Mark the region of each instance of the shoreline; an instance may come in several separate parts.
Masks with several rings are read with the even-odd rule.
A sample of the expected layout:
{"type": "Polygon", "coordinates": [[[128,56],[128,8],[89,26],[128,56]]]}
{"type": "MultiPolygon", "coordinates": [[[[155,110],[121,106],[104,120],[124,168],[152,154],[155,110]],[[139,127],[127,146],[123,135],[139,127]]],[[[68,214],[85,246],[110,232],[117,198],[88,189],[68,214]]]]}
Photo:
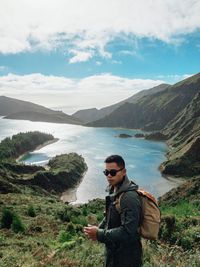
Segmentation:
{"type": "Polygon", "coordinates": [[[67,190],[62,192],[60,198],[60,199],[64,204],[67,203],[72,203],[77,201],[77,194],[76,196],[78,188],[79,187],[81,183],[84,178],[85,174],[86,174],[87,170],[86,170],[81,177],[80,181],[72,188],[67,189],[67,190]]]}
{"type": "Polygon", "coordinates": [[[75,202],[77,199],[76,193],[77,193],[78,186],[74,186],[76,187],[67,190],[62,193],[60,199],[64,204],[69,203],[75,202]]]}
{"type": "MultiPolygon", "coordinates": [[[[79,182],[72,188],[70,188],[63,192],[61,194],[60,200],[64,203],[71,203],[76,201],[77,199],[76,195],[78,188],[82,181],[84,177],[86,172],[85,171],[81,178],[79,182]]],[[[42,148],[46,146],[54,143],[58,141],[59,139],[60,138],[55,138],[52,140],[50,140],[42,144],[37,146],[34,150],[28,151],[25,153],[19,156],[15,161],[18,162],[26,155],[30,152],[36,151],[41,149],[42,148]]],[[[49,170],[49,166],[47,165],[42,166],[47,170],[49,170]]]]}
{"type": "Polygon", "coordinates": [[[17,158],[16,157],[15,161],[18,162],[26,155],[31,152],[39,150],[44,147],[48,145],[52,144],[58,141],[59,139],[58,138],[54,138],[54,139],[47,141],[46,142],[42,144],[37,146],[34,150],[28,151],[21,155],[17,158]]]}
{"type": "MultiPolygon", "coordinates": [[[[83,178],[82,178],[80,182],[76,186],[65,191],[61,193],[60,199],[64,204],[66,203],[70,203],[72,204],[77,201],[77,191],[83,178]]],[[[170,182],[173,182],[175,186],[168,190],[164,193],[163,193],[156,198],[158,198],[162,197],[162,196],[170,191],[175,188],[176,188],[181,185],[188,180],[181,177],[177,179],[176,177],[170,176],[163,176],[162,174],[162,177],[170,182]]]]}

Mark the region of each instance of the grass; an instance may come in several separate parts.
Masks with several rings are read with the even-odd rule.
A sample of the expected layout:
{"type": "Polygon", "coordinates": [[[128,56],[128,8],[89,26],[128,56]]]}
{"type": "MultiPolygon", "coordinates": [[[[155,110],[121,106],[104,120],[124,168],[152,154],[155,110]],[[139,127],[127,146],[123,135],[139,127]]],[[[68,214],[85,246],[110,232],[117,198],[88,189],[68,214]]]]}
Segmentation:
{"type": "Polygon", "coordinates": [[[170,214],[175,215],[178,217],[182,217],[181,218],[189,216],[200,216],[200,199],[198,202],[198,200],[191,202],[190,202],[187,200],[182,200],[175,206],[162,206],[161,209],[161,213],[164,215],[170,214]]]}
{"type": "MultiPolygon", "coordinates": [[[[0,267],[58,267],[62,266],[75,267],[102,267],[104,258],[104,246],[96,242],[93,242],[85,238],[83,234],[83,226],[89,223],[96,223],[102,219],[104,207],[104,201],[98,199],[83,205],[74,207],[63,203],[55,196],[32,195],[29,191],[27,194],[1,194],[0,207],[0,218],[2,217],[3,209],[6,207],[19,216],[25,227],[24,233],[16,233],[11,229],[0,228],[0,267]],[[34,218],[28,212],[31,206],[34,211],[34,218]]],[[[191,244],[198,236],[197,228],[199,224],[191,226],[191,221],[186,222],[187,217],[177,210],[188,211],[184,214],[191,214],[196,219],[195,215],[198,211],[193,204],[191,206],[185,201],[180,203],[178,207],[162,207],[163,217],[175,216],[175,223],[176,227],[180,225],[181,220],[186,220],[182,225],[185,239],[181,239],[181,243],[171,243],[166,234],[169,234],[166,229],[166,221],[162,222],[164,228],[160,240],[157,242],[143,240],[144,256],[144,267],[186,267],[190,266],[199,267],[199,246],[191,244]],[[168,215],[173,213],[175,215],[168,215]]],[[[173,233],[177,234],[177,229],[180,236],[180,228],[175,228],[173,233]]],[[[193,244],[197,244],[197,239],[193,244]]]]}

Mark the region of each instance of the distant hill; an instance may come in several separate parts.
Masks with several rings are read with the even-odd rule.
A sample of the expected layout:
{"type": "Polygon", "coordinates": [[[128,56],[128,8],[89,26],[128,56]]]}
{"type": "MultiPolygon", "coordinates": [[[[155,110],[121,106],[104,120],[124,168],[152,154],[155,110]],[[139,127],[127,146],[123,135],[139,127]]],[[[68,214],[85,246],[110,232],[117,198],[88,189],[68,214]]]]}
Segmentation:
{"type": "Polygon", "coordinates": [[[159,92],[141,97],[136,103],[125,103],[110,114],[103,118],[94,122],[88,124],[89,126],[104,127],[117,127],[134,128],[138,128],[151,131],[160,130],[164,128],[168,123],[176,117],[178,113],[182,111],[192,100],[200,89],[200,74],[197,74],[174,85],[170,86],[159,92]]]}
{"type": "Polygon", "coordinates": [[[38,121],[50,122],[59,123],[80,124],[81,124],[81,121],[60,111],[55,111],[47,108],[40,105],[34,104],[30,102],[20,100],[4,96],[0,96],[0,116],[4,116],[4,118],[11,119],[38,121]]]}
{"type": "Polygon", "coordinates": [[[125,103],[127,102],[130,103],[135,103],[141,98],[144,96],[153,94],[157,92],[160,92],[167,88],[167,87],[171,85],[165,84],[160,84],[160,85],[147,90],[143,90],[136,94],[132,96],[131,97],[117,103],[103,108],[99,110],[95,108],[90,109],[80,110],[74,113],[72,116],[81,120],[82,122],[87,123],[98,120],[108,115],[121,106],[125,103]]]}

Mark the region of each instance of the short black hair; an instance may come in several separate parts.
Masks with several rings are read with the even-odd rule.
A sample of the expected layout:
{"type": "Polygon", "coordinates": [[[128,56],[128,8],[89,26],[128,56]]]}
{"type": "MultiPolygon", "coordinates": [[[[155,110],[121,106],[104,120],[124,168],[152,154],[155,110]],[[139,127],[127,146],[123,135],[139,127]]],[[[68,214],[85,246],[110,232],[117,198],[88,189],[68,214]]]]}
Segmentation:
{"type": "Polygon", "coordinates": [[[125,168],[125,162],[123,158],[121,156],[117,155],[112,155],[108,157],[107,157],[104,162],[107,163],[111,163],[115,162],[119,167],[124,168],[125,168]]]}

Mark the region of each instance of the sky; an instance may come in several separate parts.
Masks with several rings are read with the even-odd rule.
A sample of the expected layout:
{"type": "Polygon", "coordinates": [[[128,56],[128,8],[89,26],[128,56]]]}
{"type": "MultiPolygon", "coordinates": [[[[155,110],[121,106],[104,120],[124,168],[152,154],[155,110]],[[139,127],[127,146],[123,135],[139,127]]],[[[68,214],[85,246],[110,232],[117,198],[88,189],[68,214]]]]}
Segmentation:
{"type": "Polygon", "coordinates": [[[139,91],[149,89],[162,83],[173,84],[190,76],[200,72],[200,1],[195,0],[75,0],[0,0],[0,95],[29,101],[66,112],[70,114],[80,109],[93,108],[99,108],[116,103],[131,96],[139,91]]]}

